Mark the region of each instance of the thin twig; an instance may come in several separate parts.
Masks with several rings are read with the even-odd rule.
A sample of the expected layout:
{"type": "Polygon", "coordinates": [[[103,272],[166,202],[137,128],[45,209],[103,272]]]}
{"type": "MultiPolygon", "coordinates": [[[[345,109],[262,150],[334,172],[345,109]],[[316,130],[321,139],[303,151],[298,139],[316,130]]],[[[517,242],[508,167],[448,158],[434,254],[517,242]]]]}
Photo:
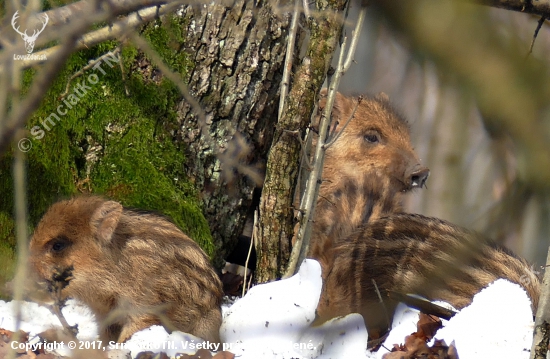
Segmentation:
{"type": "Polygon", "coordinates": [[[0,136],[0,153],[3,153],[18,130],[23,127],[25,123],[32,113],[37,109],[40,104],[42,99],[58,74],[63,69],[63,65],[76,48],[78,39],[86,32],[91,25],[103,21],[110,21],[114,13],[118,9],[107,6],[101,6],[101,0],[91,1],[89,10],[90,14],[79,21],[71,23],[71,26],[66,29],[65,36],[61,39],[61,43],[53,58],[49,59],[42,69],[41,73],[37,75],[36,79],[29,90],[27,96],[22,102],[20,106],[14,107],[13,113],[10,113],[0,136]]]}
{"type": "Polygon", "coordinates": [[[353,118],[354,118],[356,110],[361,103],[364,97],[360,96],[359,95],[357,102],[354,107],[352,112],[346,121],[346,122],[339,132],[335,134],[333,138],[329,142],[325,144],[325,149],[327,149],[333,145],[339,138],[353,118]]]}
{"type": "Polygon", "coordinates": [[[85,66],[77,72],[72,75],[68,80],[65,89],[65,91],[61,94],[59,99],[61,100],[67,96],[69,92],[71,82],[76,78],[84,74],[84,72],[95,66],[98,63],[102,62],[105,58],[110,57],[112,57],[117,54],[120,53],[120,47],[118,47],[114,49],[114,50],[107,53],[94,60],[90,60],[86,66],[85,66]]]}
{"type": "Polygon", "coordinates": [[[287,47],[285,58],[284,68],[283,75],[281,82],[280,93],[280,98],[278,114],[278,119],[282,118],[282,115],[286,98],[288,92],[290,75],[292,68],[293,63],[295,42],[297,31],[298,26],[297,25],[300,14],[298,8],[298,1],[300,0],[295,0],[295,6],[292,17],[291,24],[289,30],[288,38],[287,47]]]}
{"type": "Polygon", "coordinates": [[[258,216],[258,212],[256,209],[254,212],[254,218],[252,234],[249,249],[245,263],[245,269],[244,273],[243,284],[242,297],[244,297],[247,284],[247,277],[249,260],[251,255],[252,249],[255,244],[256,240],[255,241],[257,230],[256,231],[258,216]]]}
{"type": "Polygon", "coordinates": [[[539,19],[538,24],[533,36],[532,42],[531,42],[528,54],[527,53],[526,58],[528,58],[532,52],[534,45],[536,39],[540,30],[546,19],[546,15],[545,17],[544,15],[539,19]]]}
{"type": "Polygon", "coordinates": [[[120,65],[121,74],[121,78],[124,85],[125,93],[128,98],[130,96],[130,92],[128,86],[126,72],[124,66],[124,62],[122,58],[122,56],[120,56],[119,67],[120,65]]]}
{"type": "MultiPolygon", "coordinates": [[[[220,163],[231,163],[229,156],[233,156],[230,151],[222,152],[219,145],[213,140],[210,131],[206,118],[206,113],[195,97],[190,94],[188,86],[183,81],[180,74],[174,72],[166,65],[157,52],[152,49],[148,42],[138,35],[130,32],[129,36],[136,46],[146,53],[150,57],[152,61],[166,77],[175,84],[185,100],[188,102],[194,114],[198,119],[197,123],[200,128],[202,137],[204,136],[205,143],[209,144],[214,154],[220,163]]],[[[240,174],[246,176],[257,184],[263,183],[263,179],[254,167],[237,162],[235,162],[235,168],[240,174]]],[[[237,137],[238,131],[234,136],[235,140],[243,137],[237,137]]],[[[230,175],[231,171],[226,171],[224,175],[230,175]]]]}
{"type": "MultiPolygon", "coordinates": [[[[376,293],[378,297],[386,318],[387,323],[387,327],[391,327],[390,318],[389,320],[388,312],[380,292],[375,280],[371,279],[376,293]]],[[[382,337],[370,340],[367,343],[367,348],[372,348],[377,346],[384,342],[387,337],[388,337],[389,333],[390,332],[386,332],[382,337]]]]}
{"type": "MultiPolygon", "coordinates": [[[[130,37],[134,44],[148,55],[152,61],[166,77],[176,85],[186,101],[190,104],[194,114],[198,117],[201,130],[209,143],[213,143],[210,136],[210,133],[207,128],[206,117],[204,110],[198,101],[191,95],[187,86],[183,81],[180,75],[170,70],[158,54],[157,52],[152,49],[148,42],[138,35],[136,34],[130,34],[130,37]]],[[[214,146],[216,153],[219,152],[218,146],[214,146]]]]}
{"type": "MultiPolygon", "coordinates": [[[[378,347],[378,345],[383,344],[388,337],[390,333],[389,331],[379,338],[370,340],[367,343],[367,349],[378,347]]],[[[392,351],[382,345],[388,352],[390,352],[392,351]]]]}
{"type": "MultiPolygon", "coordinates": [[[[23,298],[24,290],[24,283],[27,276],[28,240],[27,226],[27,200],[26,196],[27,190],[26,183],[26,157],[24,151],[14,151],[13,177],[15,206],[14,211],[15,212],[18,261],[17,262],[16,276],[13,282],[13,298],[17,304],[15,307],[15,316],[16,320],[13,341],[19,341],[21,319],[22,315],[21,308],[21,302],[23,298]]],[[[15,350],[10,350],[8,354],[8,359],[15,358],[15,350]]]]}
{"type": "Polygon", "coordinates": [[[369,4],[364,4],[361,8],[359,12],[358,18],[355,29],[353,30],[352,35],[349,52],[345,62],[341,71],[345,72],[349,69],[353,61],[355,50],[357,47],[359,36],[361,32],[364,21],[366,14],[366,7],[369,4]]]}
{"type": "MultiPolygon", "coordinates": [[[[81,36],[76,45],[75,50],[88,48],[99,43],[110,39],[119,38],[126,32],[128,28],[132,28],[144,23],[151,21],[181,6],[180,1],[166,5],[158,6],[152,6],[135,12],[122,19],[102,28],[85,34],[81,36]]],[[[35,57],[44,57],[49,58],[57,53],[61,49],[61,45],[57,45],[34,53],[35,57]]],[[[37,61],[33,60],[24,60],[20,61],[22,67],[27,68],[36,65],[37,61]]],[[[3,73],[3,69],[0,69],[0,73],[3,73]]]]}
{"type": "Polygon", "coordinates": [[[308,138],[306,133],[306,141],[302,140],[300,136],[300,132],[298,130],[294,131],[287,130],[283,130],[283,133],[291,135],[296,138],[296,139],[300,144],[300,148],[303,156],[307,162],[306,163],[307,167],[311,170],[311,164],[309,161],[309,156],[307,142],[308,138]]]}
{"type": "Polygon", "coordinates": [[[395,291],[388,291],[389,297],[394,300],[402,303],[410,307],[418,310],[425,314],[436,316],[445,320],[449,320],[458,313],[453,310],[447,308],[433,303],[426,299],[418,297],[413,295],[400,293],[395,291]]]}
{"type": "Polygon", "coordinates": [[[391,327],[391,324],[386,306],[375,280],[373,279],[371,279],[376,293],[379,299],[379,301],[382,307],[387,323],[386,323],[388,328],[391,327]]]}
{"type": "Polygon", "coordinates": [[[330,199],[324,196],[320,195],[319,194],[319,198],[324,200],[331,204],[334,207],[337,205],[333,202],[329,200],[330,199]]]}
{"type": "Polygon", "coordinates": [[[302,147],[302,155],[300,161],[298,176],[297,175],[298,181],[294,191],[293,198],[293,204],[298,214],[296,218],[299,222],[303,213],[299,208],[299,204],[305,191],[306,186],[307,182],[307,176],[303,173],[305,168],[309,174],[313,168],[310,159],[310,153],[312,142],[313,135],[311,127],[306,129],[305,140],[301,140],[300,144],[302,147]],[[295,202],[298,198],[298,203],[295,202]]]}
{"type": "MultiPolygon", "coordinates": [[[[318,196],[318,183],[321,176],[324,156],[319,154],[325,150],[321,147],[326,139],[331,117],[330,114],[334,100],[335,94],[333,90],[329,95],[319,126],[319,138],[315,154],[313,168],[309,176],[306,186],[306,192],[302,201],[300,209],[303,214],[300,222],[300,226],[297,237],[292,250],[288,268],[283,278],[287,278],[297,273],[302,262],[305,258],[309,250],[309,238],[311,230],[311,222],[313,219],[313,213],[314,203],[318,196]]],[[[346,38],[341,47],[338,64],[338,68],[342,67],[344,57],[346,38]]],[[[334,82],[339,81],[339,76],[335,76],[331,82],[331,86],[334,82]]]]}
{"type": "MultiPolygon", "coordinates": [[[[344,64],[353,58],[358,41],[352,38],[351,45],[356,47],[351,47],[347,51],[347,58],[344,62],[344,58],[346,51],[346,38],[344,38],[341,48],[336,72],[330,82],[326,105],[322,114],[319,126],[319,137],[315,151],[313,169],[310,173],[306,187],[306,192],[302,201],[300,210],[303,212],[297,237],[293,247],[287,270],[282,278],[287,278],[293,275],[299,270],[299,266],[306,257],[309,251],[309,246],[314,210],[318,195],[322,170],[324,161],[324,155],[326,150],[325,146],[330,125],[332,109],[336,95],[336,89],[338,88],[341,78],[346,71],[344,64]]],[[[360,33],[361,24],[356,24],[356,29],[353,33],[353,37],[358,37],[360,33]]],[[[358,22],[364,21],[364,16],[359,16],[358,22]]],[[[360,11],[364,11],[365,4],[360,11]]]]}
{"type": "Polygon", "coordinates": [[[307,20],[311,16],[309,6],[308,0],[303,0],[303,11],[306,18],[307,20]]]}
{"type": "MultiPolygon", "coordinates": [[[[55,29],[63,25],[72,21],[76,18],[87,15],[86,11],[90,8],[88,3],[93,3],[95,0],[82,0],[70,3],[67,5],[45,11],[37,15],[45,14],[50,18],[47,28],[55,29]]],[[[114,13],[115,16],[119,16],[140,10],[146,7],[175,3],[176,1],[164,0],[149,0],[145,1],[141,0],[109,0],[107,5],[116,9],[114,13]]],[[[177,2],[182,4],[189,3],[189,1],[177,1],[177,2]]]]}
{"type": "Polygon", "coordinates": [[[7,111],[9,107],[8,100],[11,87],[11,77],[15,72],[13,69],[14,63],[13,58],[9,57],[3,62],[3,66],[6,70],[4,74],[0,74],[0,134],[4,133],[4,120],[7,116],[7,111]]]}

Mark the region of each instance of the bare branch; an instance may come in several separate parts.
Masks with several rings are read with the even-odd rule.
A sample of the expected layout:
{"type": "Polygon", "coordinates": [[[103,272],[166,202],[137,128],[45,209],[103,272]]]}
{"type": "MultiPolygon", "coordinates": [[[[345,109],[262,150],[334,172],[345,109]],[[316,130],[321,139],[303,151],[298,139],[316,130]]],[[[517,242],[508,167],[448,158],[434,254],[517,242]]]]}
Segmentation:
{"type": "MultiPolygon", "coordinates": [[[[244,298],[246,288],[247,286],[247,282],[248,266],[253,247],[257,241],[256,236],[257,238],[257,228],[258,216],[258,212],[256,209],[254,212],[254,218],[253,227],[250,246],[249,245],[249,249],[245,263],[245,268],[243,282],[243,286],[242,295],[244,298]]],[[[250,287],[249,285],[248,288],[250,287]]]]}
{"type": "Polygon", "coordinates": [[[363,5],[358,19],[349,50],[346,49],[346,37],[341,45],[341,49],[337,69],[330,83],[326,106],[319,125],[319,138],[316,145],[313,168],[311,172],[306,187],[306,191],[300,209],[303,215],[300,221],[300,228],[291,255],[289,265],[284,277],[290,277],[298,271],[300,263],[304,260],[309,250],[309,241],[311,234],[312,223],[314,210],[318,195],[327,142],[331,119],[331,113],[340,79],[347,70],[346,65],[349,67],[355,52],[361,27],[364,20],[367,5],[363,5]],[[344,56],[347,50],[347,56],[344,61],[344,56]]]}
{"type": "Polygon", "coordinates": [[[84,74],[84,72],[95,66],[98,63],[102,62],[105,58],[110,57],[112,57],[120,53],[120,47],[117,47],[117,48],[110,52],[103,55],[96,59],[92,60],[89,61],[88,65],[85,66],[77,72],[75,73],[68,79],[65,90],[60,96],[60,99],[62,99],[66,96],[67,96],[69,91],[71,82],[76,78],[84,74]]]}
{"type": "MultiPolygon", "coordinates": [[[[77,18],[85,17],[86,12],[95,1],[93,0],[82,0],[77,2],[71,3],[65,6],[45,11],[43,14],[47,15],[50,19],[50,25],[56,26],[69,24],[72,21],[77,18]]],[[[174,2],[169,0],[110,0],[109,3],[116,9],[112,12],[114,16],[122,15],[141,10],[145,8],[158,6],[168,4],[174,2]]]]}
{"type": "Polygon", "coordinates": [[[358,41],[364,21],[366,13],[366,8],[368,5],[368,3],[361,7],[355,29],[352,33],[352,37],[349,50],[348,55],[343,66],[342,71],[345,72],[349,69],[353,60],[357,46],[358,41]]]}
{"type": "Polygon", "coordinates": [[[97,4],[90,3],[89,15],[81,17],[81,21],[73,23],[65,29],[61,44],[53,57],[44,67],[37,77],[20,106],[15,107],[13,111],[7,118],[5,125],[0,134],[0,153],[4,152],[18,129],[23,127],[25,123],[30,116],[38,107],[44,95],[49,88],[69,57],[77,47],[77,40],[94,24],[101,21],[110,21],[117,8],[112,6],[100,6],[103,0],[97,0],[97,4]]]}
{"type": "Polygon", "coordinates": [[[307,18],[309,18],[311,16],[309,8],[309,4],[308,0],[303,0],[303,10],[306,17],[307,18]]]}
{"type": "MultiPolygon", "coordinates": [[[[13,179],[14,187],[16,231],[18,255],[16,274],[13,286],[13,299],[20,304],[23,298],[24,283],[27,273],[28,243],[27,223],[26,172],[25,167],[26,157],[24,152],[20,151],[14,151],[13,179]]],[[[21,318],[22,318],[21,305],[15,305],[15,313],[16,323],[14,333],[13,341],[19,341],[21,318]]],[[[15,358],[15,351],[11,350],[8,354],[9,359],[15,358]]]]}
{"type": "Polygon", "coordinates": [[[339,132],[335,134],[333,138],[329,142],[325,144],[325,149],[327,149],[331,146],[337,141],[348,125],[354,117],[357,109],[358,107],[361,103],[364,97],[360,96],[359,96],[355,105],[352,112],[346,121],[346,122],[339,132]]]}
{"type": "Polygon", "coordinates": [[[446,320],[450,320],[454,316],[458,313],[457,312],[448,308],[435,304],[428,300],[414,295],[401,293],[393,291],[388,292],[389,297],[408,306],[416,309],[427,315],[433,315],[446,320]]]}
{"type": "Polygon", "coordinates": [[[205,128],[206,124],[206,115],[202,107],[196,99],[189,93],[189,89],[184,83],[180,75],[170,70],[161,58],[156,51],[154,51],[146,40],[136,34],[130,34],[130,38],[138,48],[145,52],[149,56],[150,56],[153,62],[165,76],[177,86],[180,92],[185,99],[191,106],[195,114],[198,116],[201,127],[205,134],[209,134],[209,131],[205,128]]]}
{"type": "Polygon", "coordinates": [[[387,307],[386,309],[385,303],[380,292],[378,287],[374,278],[371,279],[371,280],[373,284],[374,288],[382,308],[384,312],[387,326],[390,327],[391,325],[390,316],[389,318],[387,307]]]}
{"type": "Polygon", "coordinates": [[[533,36],[532,43],[531,41],[530,47],[528,53],[526,57],[530,57],[529,56],[532,52],[534,44],[540,30],[546,19],[546,16],[542,16],[539,20],[533,36]]]}
{"type": "Polygon", "coordinates": [[[260,201],[260,209],[259,242],[257,248],[258,257],[257,282],[264,282],[276,279],[285,273],[290,250],[290,239],[294,232],[293,198],[289,196],[296,183],[300,154],[300,145],[296,140],[284,135],[283,130],[305,130],[312,114],[316,99],[329,68],[343,23],[342,11],[347,3],[339,0],[328,2],[318,0],[317,6],[321,16],[310,18],[311,28],[311,36],[306,54],[296,72],[293,85],[286,102],[282,117],[277,124],[267,162],[265,180],[260,201]]]}
{"type": "MultiPolygon", "coordinates": [[[[187,86],[182,80],[180,75],[170,70],[160,57],[143,38],[135,34],[131,34],[130,37],[135,44],[150,56],[154,63],[158,66],[160,71],[171,81],[176,85],[184,98],[190,105],[194,113],[198,118],[198,123],[201,128],[201,132],[205,137],[205,141],[210,144],[215,154],[222,164],[235,167],[239,173],[249,177],[253,181],[259,185],[263,182],[260,175],[253,167],[239,163],[235,158],[234,153],[230,151],[222,153],[219,146],[212,140],[206,118],[206,113],[198,101],[191,95],[187,86]]],[[[233,137],[235,148],[240,148],[241,156],[245,155],[247,144],[237,131],[233,137]]],[[[225,171],[224,175],[230,175],[230,171],[225,171]]]]}
{"type": "Polygon", "coordinates": [[[289,29],[287,49],[285,59],[284,69],[283,73],[283,77],[281,81],[280,96],[278,118],[281,119],[284,105],[288,91],[289,85],[290,74],[292,70],[295,42],[297,30],[297,26],[300,13],[298,10],[298,0],[295,0],[295,5],[292,19],[291,24],[289,29]]]}
{"type": "MultiPolygon", "coordinates": [[[[317,143],[314,160],[313,169],[310,174],[306,185],[306,189],[300,210],[303,214],[300,223],[300,228],[291,255],[288,268],[283,278],[287,278],[297,273],[300,265],[309,251],[309,237],[311,234],[311,224],[313,217],[313,208],[318,196],[319,181],[321,177],[322,169],[324,161],[324,146],[330,124],[332,107],[334,102],[335,95],[335,91],[330,91],[326,106],[319,125],[319,139],[317,143]]],[[[342,69],[346,47],[346,39],[345,37],[341,47],[338,65],[338,69],[342,69]]],[[[341,74],[341,71],[336,71],[340,76],[335,75],[331,82],[331,89],[337,88],[341,74]]]]}
{"type": "Polygon", "coordinates": [[[515,11],[532,14],[543,16],[550,17],[550,0],[524,1],[526,0],[461,0],[481,5],[483,5],[515,11]]]}
{"type": "MultiPolygon", "coordinates": [[[[177,3],[170,3],[172,4],[161,6],[154,6],[143,9],[129,15],[128,17],[116,22],[110,26],[106,26],[102,28],[83,35],[78,41],[75,50],[77,50],[90,47],[104,41],[116,38],[120,38],[123,34],[127,32],[129,28],[133,28],[144,23],[154,20],[160,16],[175,10],[181,4],[177,3]]],[[[38,57],[48,57],[53,56],[56,52],[60,50],[61,46],[53,46],[53,47],[34,53],[38,57]]],[[[24,69],[37,63],[36,61],[30,60],[19,61],[24,69]]]]}
{"type": "MultiPolygon", "coordinates": [[[[124,67],[124,61],[119,61],[119,65],[121,72],[121,79],[124,85],[125,92],[126,96],[130,96],[130,92],[128,86],[126,74],[126,71],[124,67]]],[[[120,50],[120,46],[118,49],[120,50]]]]}

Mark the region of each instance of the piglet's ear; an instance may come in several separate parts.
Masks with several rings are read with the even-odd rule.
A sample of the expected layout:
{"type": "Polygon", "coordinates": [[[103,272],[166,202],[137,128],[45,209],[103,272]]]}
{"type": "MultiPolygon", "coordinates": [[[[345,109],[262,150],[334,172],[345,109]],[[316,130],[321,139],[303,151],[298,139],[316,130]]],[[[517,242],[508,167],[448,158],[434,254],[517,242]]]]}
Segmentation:
{"type": "MultiPolygon", "coordinates": [[[[339,111],[348,104],[346,102],[347,99],[341,93],[337,92],[335,98],[334,104],[332,112],[334,115],[335,111],[339,111]]],[[[325,88],[321,90],[319,100],[319,111],[323,111],[326,106],[328,94],[328,90],[329,89],[325,88]]]]}
{"type": "Polygon", "coordinates": [[[388,102],[390,101],[389,97],[386,93],[382,92],[378,93],[375,97],[377,99],[383,101],[388,102]]]}
{"type": "Polygon", "coordinates": [[[345,113],[350,112],[351,114],[351,109],[353,105],[353,100],[350,98],[345,97],[345,96],[338,92],[336,94],[332,111],[332,115],[333,117],[337,117],[339,119],[345,113]]]}
{"type": "Polygon", "coordinates": [[[91,218],[91,223],[92,231],[100,241],[110,242],[122,214],[123,208],[120,203],[113,201],[105,201],[101,206],[96,209],[91,218]]]}
{"type": "MultiPolygon", "coordinates": [[[[337,92],[335,96],[334,104],[333,106],[331,115],[333,119],[333,125],[337,121],[339,121],[340,116],[343,111],[345,111],[345,107],[348,105],[347,100],[341,93],[337,92]]],[[[321,115],[325,109],[327,101],[328,94],[328,90],[329,89],[325,88],[321,90],[319,99],[317,115],[313,122],[313,127],[318,129],[320,119],[321,115]]]]}

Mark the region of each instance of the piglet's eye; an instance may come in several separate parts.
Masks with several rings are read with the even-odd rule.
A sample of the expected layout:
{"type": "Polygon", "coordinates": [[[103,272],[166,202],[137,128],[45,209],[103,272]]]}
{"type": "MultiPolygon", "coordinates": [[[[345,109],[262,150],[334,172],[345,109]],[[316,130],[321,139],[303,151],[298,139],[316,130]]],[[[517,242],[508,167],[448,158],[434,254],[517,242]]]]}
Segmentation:
{"type": "Polygon", "coordinates": [[[50,242],[51,250],[54,253],[59,253],[61,252],[68,247],[71,243],[66,237],[57,237],[50,242]]]}
{"type": "Polygon", "coordinates": [[[379,136],[377,133],[373,132],[372,133],[368,133],[364,135],[364,138],[366,142],[371,143],[378,143],[379,141],[379,136]]]}
{"type": "Polygon", "coordinates": [[[54,252],[58,252],[65,248],[66,246],[66,244],[61,242],[57,242],[52,245],[52,249],[54,252]]]}

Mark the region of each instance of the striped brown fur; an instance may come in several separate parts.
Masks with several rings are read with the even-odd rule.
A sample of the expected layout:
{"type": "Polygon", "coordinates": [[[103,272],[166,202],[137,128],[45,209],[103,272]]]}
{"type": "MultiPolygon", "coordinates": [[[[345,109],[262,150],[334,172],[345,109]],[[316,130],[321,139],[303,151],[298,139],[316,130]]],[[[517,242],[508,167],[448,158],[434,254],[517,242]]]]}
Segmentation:
{"type": "Polygon", "coordinates": [[[323,266],[324,286],[318,309],[318,323],[337,316],[353,313],[362,313],[371,337],[377,337],[389,328],[386,313],[390,319],[397,303],[388,298],[388,290],[404,294],[410,293],[420,295],[432,300],[444,300],[459,309],[470,304],[474,295],[496,279],[505,278],[524,287],[533,304],[533,312],[537,306],[540,289],[540,282],[529,264],[509,251],[478,234],[439,219],[412,214],[396,214],[381,218],[360,229],[334,247],[323,266]],[[372,279],[385,299],[385,306],[380,305],[372,279]]]}
{"type": "MultiPolygon", "coordinates": [[[[337,141],[327,149],[325,159],[319,195],[315,210],[313,230],[310,247],[310,257],[321,259],[333,245],[350,234],[357,228],[373,219],[401,210],[403,194],[416,187],[422,187],[429,173],[428,169],[422,166],[411,144],[408,123],[390,105],[386,95],[380,94],[375,97],[362,97],[361,101],[357,98],[346,97],[338,93],[333,107],[332,120],[336,125],[336,132],[343,131],[337,141]],[[356,107],[355,115],[344,129],[344,126],[356,107]]],[[[326,92],[323,92],[319,107],[322,111],[326,104],[326,92]]]]}
{"type": "MultiPolygon", "coordinates": [[[[408,124],[391,107],[385,96],[367,97],[358,105],[358,98],[346,98],[338,93],[333,112],[333,120],[338,121],[337,130],[341,129],[357,105],[357,112],[338,141],[327,150],[320,195],[317,203],[309,256],[320,261],[323,269],[324,286],[319,305],[317,324],[337,316],[358,313],[363,315],[371,337],[377,337],[387,329],[397,303],[387,297],[388,291],[422,295],[429,299],[446,301],[458,308],[462,308],[470,303],[474,295],[493,281],[504,278],[523,286],[532,300],[534,310],[537,306],[540,283],[528,263],[482,236],[444,221],[419,215],[401,214],[403,195],[415,187],[421,187],[429,171],[421,166],[410,142],[408,124]],[[380,304],[373,283],[373,278],[385,299],[385,307],[380,304]],[[368,139],[373,133],[381,139],[374,143],[368,139]]],[[[326,100],[321,100],[320,108],[324,107],[326,100]]]]}
{"type": "Polygon", "coordinates": [[[89,306],[103,327],[101,335],[104,340],[125,341],[134,333],[154,324],[161,324],[161,317],[167,318],[162,323],[170,330],[177,329],[211,341],[218,342],[221,322],[221,307],[222,291],[221,282],[211,266],[209,259],[199,246],[172,223],[163,217],[155,214],[125,209],[117,202],[105,200],[99,197],[79,197],[52,205],[37,226],[30,244],[30,260],[31,276],[27,284],[31,298],[46,301],[52,300],[47,286],[54,272],[72,270],[72,279],[61,292],[61,298],[74,297],[89,306]]]}

